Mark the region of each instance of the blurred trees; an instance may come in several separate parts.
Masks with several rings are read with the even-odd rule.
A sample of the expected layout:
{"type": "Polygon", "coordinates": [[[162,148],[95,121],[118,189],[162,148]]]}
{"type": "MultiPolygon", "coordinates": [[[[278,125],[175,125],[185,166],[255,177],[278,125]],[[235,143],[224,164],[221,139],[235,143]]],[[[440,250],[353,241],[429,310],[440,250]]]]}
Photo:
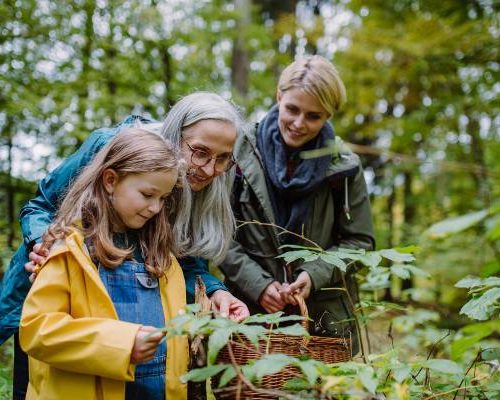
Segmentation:
{"type": "MultiPolygon", "coordinates": [[[[420,232],[438,219],[489,206],[499,194],[500,164],[495,155],[499,153],[499,22],[498,5],[490,0],[445,0],[438,3],[426,0],[304,1],[232,0],[197,1],[187,0],[79,0],[72,2],[5,0],[0,6],[0,103],[1,205],[1,246],[14,246],[19,237],[16,219],[20,204],[34,191],[34,182],[61,157],[71,152],[97,127],[113,125],[130,113],[142,113],[160,120],[177,98],[195,90],[214,90],[230,98],[243,107],[252,123],[274,102],[277,77],[284,66],[296,57],[312,53],[320,53],[337,64],[348,90],[348,104],[333,119],[337,134],[354,144],[364,159],[372,197],[379,247],[420,242],[420,232]]],[[[496,256],[488,246],[475,258],[470,249],[481,246],[474,234],[462,234],[452,252],[442,242],[437,249],[423,242],[422,262],[430,269],[442,269],[442,280],[450,279],[449,270],[477,272],[496,256]]]]}

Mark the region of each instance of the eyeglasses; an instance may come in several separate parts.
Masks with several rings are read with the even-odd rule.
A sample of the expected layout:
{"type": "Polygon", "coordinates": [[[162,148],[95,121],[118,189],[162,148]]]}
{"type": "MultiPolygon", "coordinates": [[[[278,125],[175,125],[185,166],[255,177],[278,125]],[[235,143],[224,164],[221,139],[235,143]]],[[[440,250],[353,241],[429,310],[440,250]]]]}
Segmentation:
{"type": "Polygon", "coordinates": [[[199,167],[203,167],[210,163],[212,159],[215,159],[215,163],[214,167],[215,171],[220,173],[228,171],[231,167],[235,165],[235,161],[232,155],[213,156],[207,151],[200,149],[193,148],[190,144],[184,141],[190,150],[191,152],[191,163],[199,167]]]}

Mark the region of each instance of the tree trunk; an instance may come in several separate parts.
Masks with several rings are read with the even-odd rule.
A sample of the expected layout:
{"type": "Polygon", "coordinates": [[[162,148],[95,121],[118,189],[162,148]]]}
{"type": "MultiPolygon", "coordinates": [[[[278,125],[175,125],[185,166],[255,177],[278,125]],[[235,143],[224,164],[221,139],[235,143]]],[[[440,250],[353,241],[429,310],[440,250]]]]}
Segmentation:
{"type": "Polygon", "coordinates": [[[248,52],[246,47],[248,26],[251,24],[251,0],[235,0],[236,9],[240,11],[240,16],[237,20],[236,25],[237,35],[234,41],[233,46],[231,69],[231,83],[237,94],[242,98],[246,98],[248,94],[249,60],[248,52]]]}
{"type": "Polygon", "coordinates": [[[7,247],[12,250],[14,250],[15,236],[15,225],[16,221],[15,214],[15,205],[14,201],[15,195],[15,189],[13,184],[12,173],[13,160],[12,156],[13,152],[13,148],[12,125],[9,119],[7,117],[7,122],[5,127],[5,131],[7,135],[7,160],[6,183],[5,187],[6,209],[6,220],[7,224],[6,241],[7,247]]]}
{"type": "Polygon", "coordinates": [[[468,132],[471,138],[471,146],[473,161],[475,165],[480,168],[473,172],[473,177],[476,183],[478,193],[485,207],[491,206],[491,192],[489,184],[488,177],[486,173],[487,167],[485,162],[483,144],[479,134],[480,129],[478,120],[474,116],[468,115],[470,122],[468,132]]]}
{"type": "MultiPolygon", "coordinates": [[[[415,221],[415,200],[412,192],[413,176],[410,171],[405,171],[404,174],[404,210],[403,214],[404,218],[403,225],[403,243],[413,239],[411,237],[412,227],[415,221]]],[[[404,290],[409,289],[413,287],[413,282],[411,278],[409,279],[402,280],[401,289],[404,290]]]]}

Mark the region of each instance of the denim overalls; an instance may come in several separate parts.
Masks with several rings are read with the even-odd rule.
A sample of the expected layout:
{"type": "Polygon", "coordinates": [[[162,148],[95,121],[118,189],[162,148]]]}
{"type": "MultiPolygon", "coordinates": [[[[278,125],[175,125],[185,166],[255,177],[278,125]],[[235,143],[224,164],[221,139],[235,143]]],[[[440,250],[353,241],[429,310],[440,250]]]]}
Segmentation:
{"type": "MultiPolygon", "coordinates": [[[[161,301],[158,279],[151,276],[147,271],[143,262],[134,261],[126,261],[116,269],[110,269],[100,265],[99,274],[112,300],[120,320],[158,327],[162,327],[165,325],[163,309],[161,301]]],[[[126,400],[142,399],[147,400],[165,400],[166,341],[163,341],[158,347],[155,357],[150,361],[136,365],[135,381],[126,383],[126,400]]],[[[134,254],[136,259],[142,261],[142,256],[134,254]]]]}

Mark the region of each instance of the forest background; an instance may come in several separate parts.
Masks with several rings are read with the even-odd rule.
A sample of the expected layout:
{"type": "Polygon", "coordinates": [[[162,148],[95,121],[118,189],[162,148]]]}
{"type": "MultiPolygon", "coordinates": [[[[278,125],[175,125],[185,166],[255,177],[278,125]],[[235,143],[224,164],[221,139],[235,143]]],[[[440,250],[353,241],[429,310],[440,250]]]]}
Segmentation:
{"type": "MultiPolygon", "coordinates": [[[[416,264],[432,278],[392,279],[379,286],[381,298],[401,304],[408,310],[422,308],[433,312],[407,320],[423,333],[418,342],[434,343],[446,329],[459,330],[471,321],[458,313],[467,298],[467,292],[453,285],[468,274],[486,278],[500,274],[500,211],[491,212],[500,191],[500,109],[499,4],[493,0],[364,0],[322,0],[292,1],[252,0],[126,0],[79,0],[70,2],[38,0],[5,0],[0,7],[0,278],[21,238],[18,221],[20,206],[35,193],[37,180],[78,147],[94,128],[113,125],[132,112],[160,120],[179,97],[196,90],[217,91],[241,106],[249,122],[257,122],[275,101],[275,88],[280,71],[294,59],[305,54],[321,54],[336,64],[346,85],[349,101],[332,120],[337,133],[362,156],[372,203],[378,249],[412,244],[419,246],[416,264]],[[485,213],[453,222],[442,231],[427,231],[435,222],[481,210],[485,213]],[[444,239],[438,238],[478,222],[474,226],[444,239]]],[[[0,396],[7,396],[11,370],[11,342],[0,348],[0,396]]]]}

